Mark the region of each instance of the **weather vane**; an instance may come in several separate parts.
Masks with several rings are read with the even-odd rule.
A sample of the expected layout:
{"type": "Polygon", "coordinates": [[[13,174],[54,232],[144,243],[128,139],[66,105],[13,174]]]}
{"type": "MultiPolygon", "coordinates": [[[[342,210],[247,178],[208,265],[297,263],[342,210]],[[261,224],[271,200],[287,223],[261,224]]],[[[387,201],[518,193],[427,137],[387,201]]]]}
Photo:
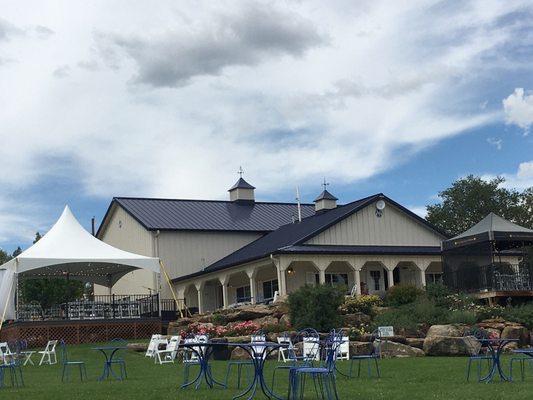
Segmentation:
{"type": "Polygon", "coordinates": [[[325,191],[327,188],[328,185],[329,187],[329,183],[327,182],[325,176],[322,184],[322,185],[324,188],[325,191]]]}
{"type": "Polygon", "coordinates": [[[242,168],[242,166],[240,166],[239,169],[238,173],[240,176],[241,179],[244,172],[242,168]]]}

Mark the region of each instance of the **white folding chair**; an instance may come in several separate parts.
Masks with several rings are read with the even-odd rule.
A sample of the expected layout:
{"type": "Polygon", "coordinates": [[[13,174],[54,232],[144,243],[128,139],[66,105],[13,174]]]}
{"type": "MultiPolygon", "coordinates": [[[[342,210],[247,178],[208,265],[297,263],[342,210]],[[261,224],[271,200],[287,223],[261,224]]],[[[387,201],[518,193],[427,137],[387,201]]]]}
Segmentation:
{"type": "Polygon", "coordinates": [[[161,334],[154,334],[152,336],[145,354],[146,357],[154,357],[156,353],[156,352],[159,348],[161,344],[166,346],[168,342],[161,334]]]}
{"type": "Polygon", "coordinates": [[[50,365],[56,364],[57,362],[56,350],[55,349],[58,342],[58,340],[49,340],[44,351],[38,351],[38,353],[42,355],[39,364],[40,365],[44,364],[42,363],[47,363],[50,365]]]}
{"type": "MultiPolygon", "coordinates": [[[[183,363],[196,363],[199,361],[198,352],[203,352],[201,351],[205,350],[200,347],[185,348],[184,350],[183,363]]],[[[207,335],[196,335],[191,338],[186,338],[184,341],[185,344],[207,343],[209,339],[207,335]]]]}
{"type": "Polygon", "coordinates": [[[349,351],[349,337],[347,336],[342,336],[341,338],[341,342],[337,348],[337,360],[350,360],[349,351]]]}
{"type": "MultiPolygon", "coordinates": [[[[266,356],[266,347],[264,346],[252,346],[253,351],[255,355],[260,355],[260,357],[265,358],[266,356]]],[[[251,336],[251,343],[265,343],[266,341],[266,336],[263,334],[256,334],[251,336]]]]}
{"type": "Polygon", "coordinates": [[[11,363],[13,359],[13,354],[11,351],[7,342],[3,342],[1,343],[0,344],[0,357],[2,361],[2,364],[6,365],[11,363]]]}
{"type": "Polygon", "coordinates": [[[293,355],[294,353],[294,346],[290,337],[291,336],[278,336],[277,339],[278,344],[283,345],[285,346],[278,349],[278,362],[283,361],[284,363],[294,361],[290,358],[292,353],[293,355]]]}
{"type": "Polygon", "coordinates": [[[320,347],[319,338],[311,337],[303,337],[303,355],[307,361],[313,361],[311,360],[320,361],[320,347]]]}
{"type": "Polygon", "coordinates": [[[157,349],[155,352],[154,362],[159,364],[168,363],[174,363],[178,349],[181,338],[180,336],[172,336],[166,346],[165,349],[161,350],[157,349]]]}

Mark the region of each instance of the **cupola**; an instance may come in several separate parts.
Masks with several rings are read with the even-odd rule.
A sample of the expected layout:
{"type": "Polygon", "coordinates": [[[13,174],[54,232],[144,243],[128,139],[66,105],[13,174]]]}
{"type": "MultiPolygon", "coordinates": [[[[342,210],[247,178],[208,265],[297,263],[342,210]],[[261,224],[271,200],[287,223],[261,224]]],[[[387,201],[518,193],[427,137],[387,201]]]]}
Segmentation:
{"type": "Polygon", "coordinates": [[[240,177],[236,183],[228,190],[230,195],[230,201],[235,202],[250,203],[254,203],[255,199],[254,193],[255,187],[245,181],[242,177],[243,171],[240,167],[239,172],[240,177]]]}
{"type": "Polygon", "coordinates": [[[320,194],[314,201],[315,205],[315,213],[326,211],[337,207],[337,198],[329,192],[326,188],[329,184],[325,179],[323,184],[324,190],[320,194]]]}

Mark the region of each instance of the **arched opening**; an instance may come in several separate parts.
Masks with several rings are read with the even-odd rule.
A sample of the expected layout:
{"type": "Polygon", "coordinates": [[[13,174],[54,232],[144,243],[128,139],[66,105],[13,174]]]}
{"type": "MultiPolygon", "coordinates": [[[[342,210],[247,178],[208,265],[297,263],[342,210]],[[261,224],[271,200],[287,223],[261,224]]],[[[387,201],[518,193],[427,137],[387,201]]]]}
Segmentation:
{"type": "Polygon", "coordinates": [[[228,285],[228,301],[229,305],[242,304],[251,302],[251,292],[250,281],[247,274],[243,271],[239,271],[230,275],[227,285],[228,285]]]}
{"type": "Polygon", "coordinates": [[[262,267],[258,268],[255,272],[256,294],[257,297],[256,302],[261,303],[267,303],[273,300],[275,292],[279,292],[279,285],[276,267],[272,265],[262,267]]]}
{"type": "Polygon", "coordinates": [[[394,285],[408,285],[412,286],[421,287],[422,285],[420,275],[420,270],[417,265],[413,262],[409,261],[402,261],[397,264],[393,271],[394,285]]]}
{"type": "Polygon", "coordinates": [[[315,285],[319,283],[319,270],[316,265],[312,262],[308,261],[293,261],[289,266],[285,272],[286,273],[287,291],[289,293],[296,290],[301,287],[305,285],[315,285]]]}
{"type": "Polygon", "coordinates": [[[185,303],[187,306],[190,312],[194,314],[199,312],[198,311],[198,293],[196,288],[195,285],[191,284],[186,287],[186,288],[184,292],[184,297],[185,303]]]}
{"type": "Polygon", "coordinates": [[[341,287],[345,289],[347,293],[350,293],[352,288],[354,284],[354,276],[353,272],[354,270],[350,264],[344,261],[332,261],[326,269],[325,274],[325,283],[328,285],[341,287]]]}
{"type": "Polygon", "coordinates": [[[382,263],[378,261],[367,261],[363,266],[360,273],[361,279],[361,294],[374,294],[382,296],[384,295],[388,287],[388,282],[387,271],[382,263]]]}

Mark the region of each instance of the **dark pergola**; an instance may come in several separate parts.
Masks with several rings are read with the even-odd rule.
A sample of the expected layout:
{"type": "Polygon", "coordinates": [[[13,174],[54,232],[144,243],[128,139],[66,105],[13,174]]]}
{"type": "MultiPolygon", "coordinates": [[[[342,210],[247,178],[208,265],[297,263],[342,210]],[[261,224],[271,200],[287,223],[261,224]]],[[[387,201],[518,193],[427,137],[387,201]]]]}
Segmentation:
{"type": "Polygon", "coordinates": [[[480,297],[522,296],[533,296],[533,230],[517,225],[491,212],[487,217],[463,233],[442,243],[442,249],[444,281],[447,286],[454,290],[487,295],[480,297]]]}

